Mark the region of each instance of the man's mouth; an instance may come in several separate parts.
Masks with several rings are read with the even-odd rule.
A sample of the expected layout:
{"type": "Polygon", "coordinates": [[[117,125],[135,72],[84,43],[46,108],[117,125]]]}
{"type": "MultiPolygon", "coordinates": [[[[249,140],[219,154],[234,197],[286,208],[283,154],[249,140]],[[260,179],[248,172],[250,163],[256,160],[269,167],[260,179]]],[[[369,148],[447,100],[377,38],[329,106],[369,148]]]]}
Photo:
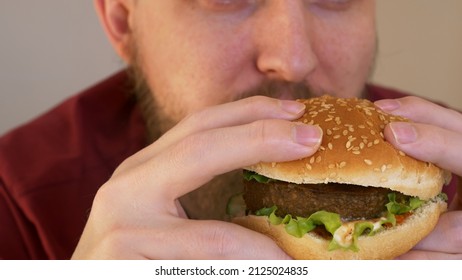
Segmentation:
{"type": "Polygon", "coordinates": [[[239,99],[257,95],[261,95],[266,96],[273,98],[285,100],[306,99],[315,96],[321,95],[323,94],[318,94],[309,86],[305,84],[301,83],[292,83],[277,81],[268,81],[255,88],[245,92],[239,96],[239,99]]]}

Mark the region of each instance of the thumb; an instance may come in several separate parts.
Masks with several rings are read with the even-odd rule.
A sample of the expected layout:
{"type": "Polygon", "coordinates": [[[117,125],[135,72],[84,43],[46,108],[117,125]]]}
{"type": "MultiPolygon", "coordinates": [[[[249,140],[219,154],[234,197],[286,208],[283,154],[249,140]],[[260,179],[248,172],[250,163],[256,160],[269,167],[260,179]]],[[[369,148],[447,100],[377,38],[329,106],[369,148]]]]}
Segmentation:
{"type": "Polygon", "coordinates": [[[264,235],[232,223],[217,221],[204,221],[177,219],[177,223],[170,223],[168,230],[163,230],[162,235],[149,233],[149,245],[144,244],[142,245],[146,254],[145,256],[150,259],[259,259],[291,259],[288,255],[274,243],[272,239],[264,235]],[[165,239],[175,240],[175,242],[165,242],[165,239]],[[158,252],[159,254],[153,253],[151,252],[158,252]]]}

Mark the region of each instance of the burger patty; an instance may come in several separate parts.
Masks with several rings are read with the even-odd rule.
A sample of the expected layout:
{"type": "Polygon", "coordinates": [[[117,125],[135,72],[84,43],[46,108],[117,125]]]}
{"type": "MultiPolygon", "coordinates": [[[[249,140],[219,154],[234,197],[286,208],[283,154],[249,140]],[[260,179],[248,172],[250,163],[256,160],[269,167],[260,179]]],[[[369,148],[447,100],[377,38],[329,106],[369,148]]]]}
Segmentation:
{"type": "Polygon", "coordinates": [[[389,202],[388,195],[391,191],[388,189],[376,187],[367,187],[352,185],[331,183],[329,184],[296,184],[279,181],[273,181],[265,184],[252,180],[250,181],[244,180],[244,199],[248,210],[254,213],[260,209],[276,205],[278,209],[276,213],[280,217],[290,214],[294,216],[308,217],[313,213],[317,211],[323,210],[340,214],[343,219],[368,219],[380,217],[386,209],[385,205],[389,202]]]}

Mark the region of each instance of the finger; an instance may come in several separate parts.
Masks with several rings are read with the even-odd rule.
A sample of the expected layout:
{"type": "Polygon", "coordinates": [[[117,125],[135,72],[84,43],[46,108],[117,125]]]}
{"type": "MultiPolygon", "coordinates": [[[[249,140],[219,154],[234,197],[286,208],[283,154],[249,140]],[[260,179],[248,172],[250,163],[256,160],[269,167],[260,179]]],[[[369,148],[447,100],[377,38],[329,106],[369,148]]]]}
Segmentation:
{"type": "Polygon", "coordinates": [[[126,169],[138,165],[152,157],[159,152],[176,143],[189,135],[203,131],[218,128],[235,126],[253,122],[257,120],[266,119],[276,119],[293,120],[299,118],[305,110],[306,106],[302,103],[289,100],[280,100],[262,96],[255,96],[234,102],[206,108],[188,116],[184,119],[175,127],[166,133],[153,144],[144,149],[142,153],[138,153],[130,158],[130,160],[124,163],[126,169]]]}
{"type": "Polygon", "coordinates": [[[457,184],[455,196],[450,205],[448,208],[449,211],[453,211],[462,210],[462,196],[461,198],[462,192],[462,178],[461,176],[457,176],[456,181],[457,179],[457,184]]]}
{"type": "Polygon", "coordinates": [[[460,164],[462,160],[462,135],[439,127],[429,125],[403,122],[393,122],[386,126],[384,133],[386,139],[398,149],[415,158],[425,161],[434,163],[440,167],[451,171],[462,176],[462,164],[460,164]]]}
{"type": "Polygon", "coordinates": [[[149,161],[145,165],[135,169],[127,178],[126,182],[120,182],[122,187],[130,185],[134,193],[140,193],[152,203],[154,198],[171,201],[193,190],[209,181],[215,176],[246,166],[262,162],[276,162],[287,161],[309,156],[316,152],[321,142],[322,136],[322,131],[319,127],[279,120],[263,120],[240,126],[216,129],[194,134],[183,139],[178,143],[149,161]],[[144,186],[152,186],[149,190],[144,186]],[[171,176],[173,171],[176,176],[171,176]],[[132,182],[137,182],[134,186],[132,182]]]}
{"type": "Polygon", "coordinates": [[[415,122],[429,124],[450,130],[455,132],[462,133],[462,114],[456,111],[440,106],[422,98],[414,97],[407,97],[399,99],[387,99],[376,101],[374,104],[384,111],[411,119],[415,122]]]}
{"type": "Polygon", "coordinates": [[[412,250],[395,259],[400,260],[461,260],[462,258],[462,254],[454,254],[437,252],[429,251],[416,250],[412,250]]]}
{"type": "Polygon", "coordinates": [[[322,136],[322,131],[319,127],[279,120],[263,120],[244,125],[210,130],[194,134],[183,139],[178,143],[154,157],[144,164],[112,177],[110,181],[100,188],[96,196],[94,206],[92,212],[101,211],[101,214],[109,212],[120,217],[127,217],[128,220],[141,219],[153,211],[179,216],[177,207],[173,202],[178,198],[210,181],[214,176],[226,173],[230,171],[261,162],[277,162],[293,160],[309,156],[316,152],[321,142],[322,136]],[[112,205],[119,205],[115,209],[112,205]],[[118,194],[124,193],[123,197],[118,194]]]}
{"type": "MultiPolygon", "coordinates": [[[[131,238],[130,243],[131,247],[135,246],[141,253],[141,257],[149,259],[290,259],[290,257],[275,244],[269,237],[234,224],[217,221],[199,221],[178,219],[173,223],[169,223],[169,226],[159,228],[159,231],[153,230],[137,231],[135,239],[131,238]],[[171,240],[174,242],[166,242],[166,240],[171,240]]],[[[124,234],[135,235],[128,232],[124,234]]],[[[119,238],[124,242],[125,238],[119,238]]],[[[120,244],[119,239],[116,243],[120,244]]]]}
{"type": "Polygon", "coordinates": [[[430,235],[429,235],[416,245],[414,249],[422,251],[431,251],[452,254],[462,254],[462,211],[453,211],[444,213],[440,218],[437,225],[430,235]]]}

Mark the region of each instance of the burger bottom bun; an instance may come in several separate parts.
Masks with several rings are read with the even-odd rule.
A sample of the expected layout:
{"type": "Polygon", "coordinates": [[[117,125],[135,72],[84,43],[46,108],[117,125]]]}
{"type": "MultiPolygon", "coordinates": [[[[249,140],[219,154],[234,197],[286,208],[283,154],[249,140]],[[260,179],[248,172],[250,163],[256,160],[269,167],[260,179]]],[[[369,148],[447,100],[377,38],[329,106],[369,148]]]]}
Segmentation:
{"type": "Polygon", "coordinates": [[[438,199],[427,203],[418,209],[401,224],[392,228],[386,229],[372,236],[363,235],[358,238],[358,244],[359,251],[355,252],[351,250],[340,249],[328,251],[329,240],[324,239],[313,233],[306,234],[301,238],[294,237],[285,231],[284,225],[273,225],[268,221],[267,217],[251,215],[232,219],[234,223],[264,234],[270,237],[289,255],[295,259],[319,259],[323,260],[336,259],[392,259],[405,253],[411,249],[421,240],[430,233],[437,224],[440,214],[446,210],[447,204],[442,200],[438,199]]]}

